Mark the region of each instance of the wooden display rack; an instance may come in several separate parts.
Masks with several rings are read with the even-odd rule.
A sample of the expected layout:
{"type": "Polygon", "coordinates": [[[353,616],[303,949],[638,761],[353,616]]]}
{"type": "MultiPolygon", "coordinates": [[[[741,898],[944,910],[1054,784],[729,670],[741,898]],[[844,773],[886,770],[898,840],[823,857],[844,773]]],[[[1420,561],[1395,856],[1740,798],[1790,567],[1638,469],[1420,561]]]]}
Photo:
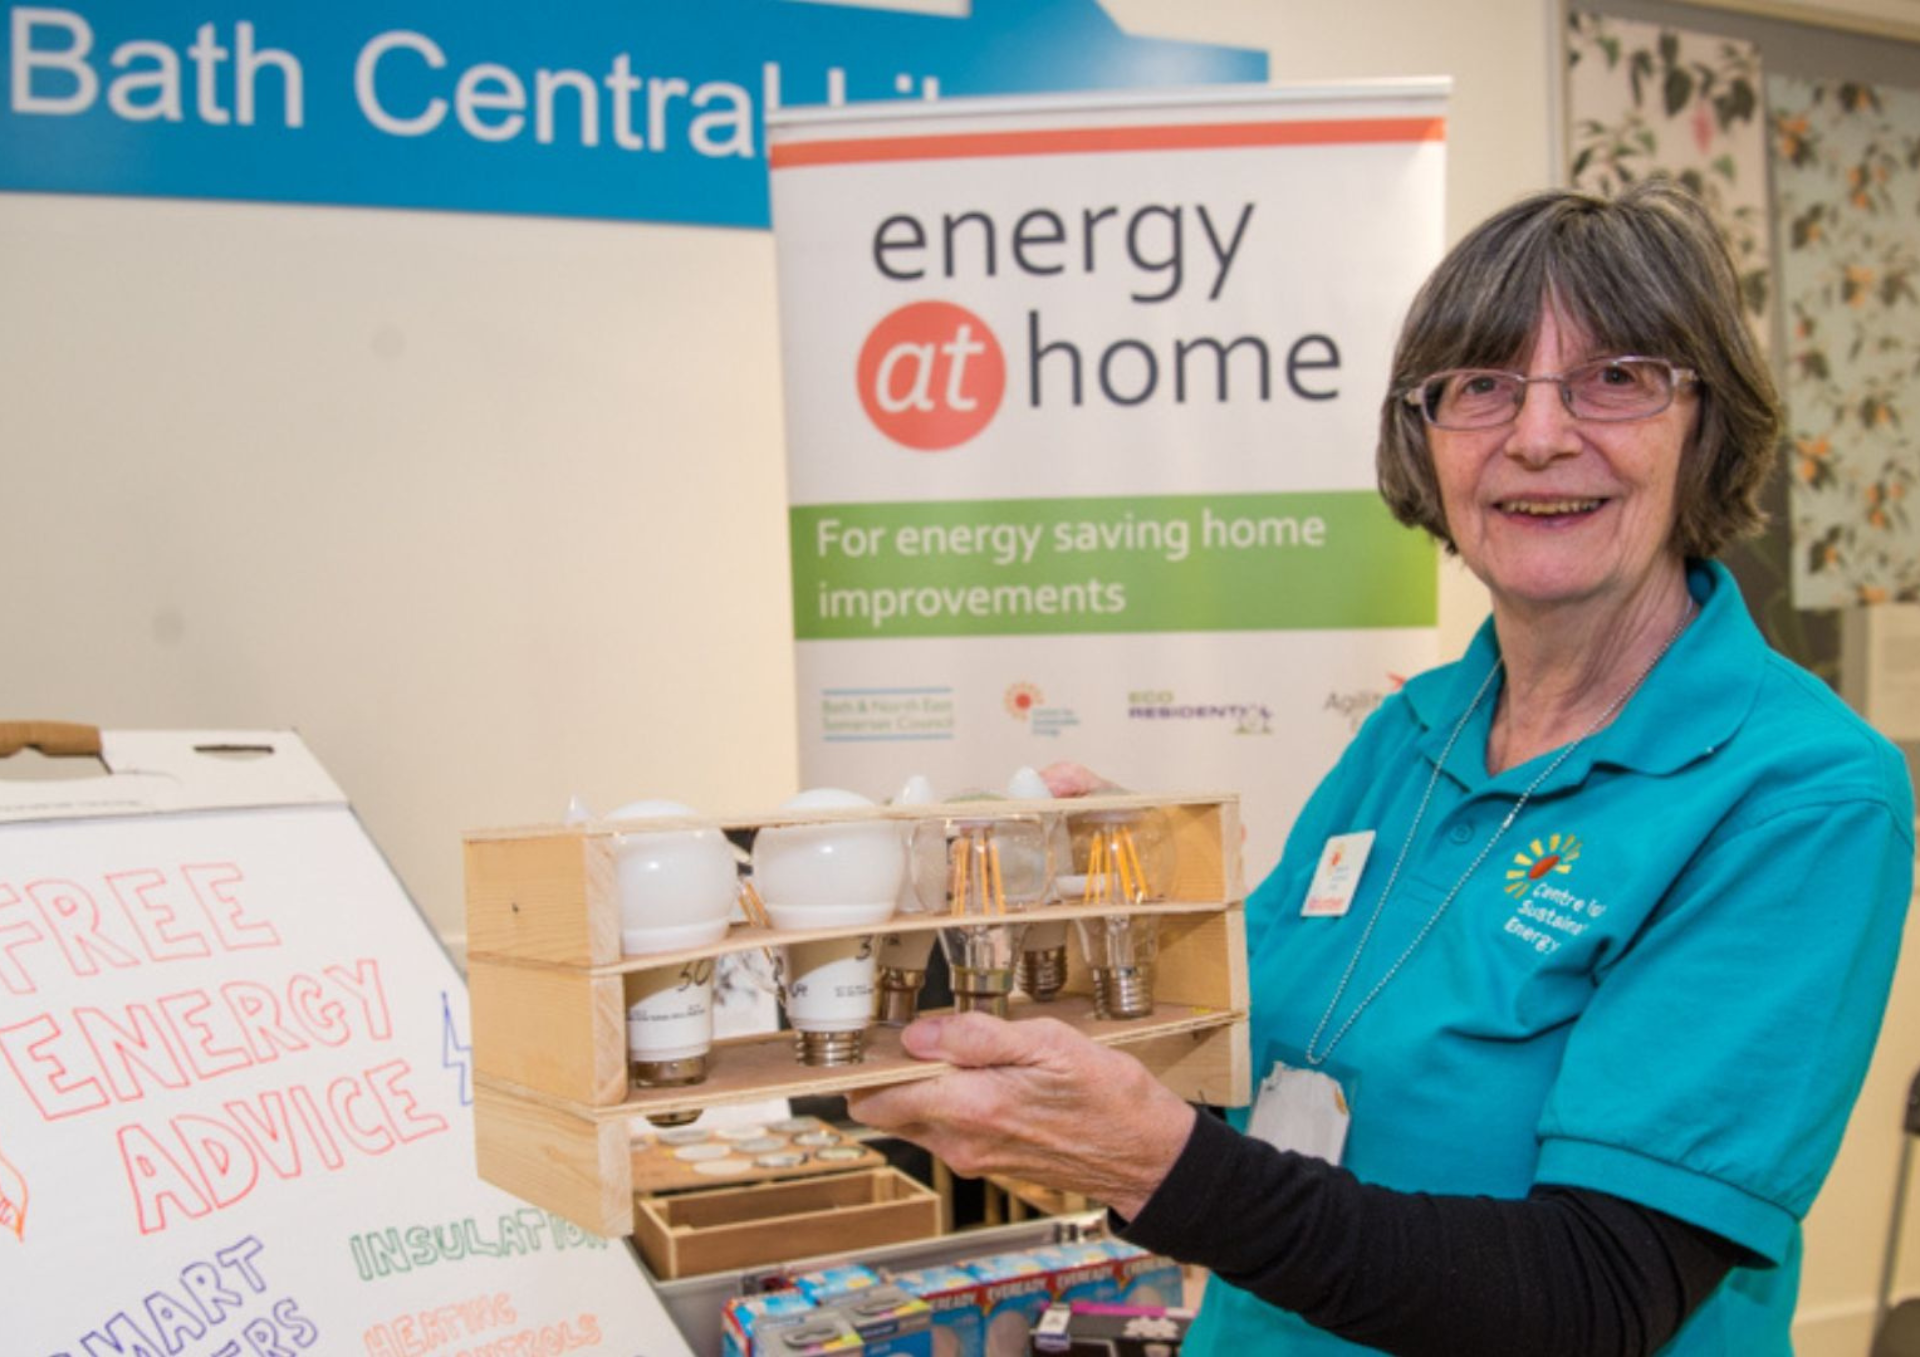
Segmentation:
{"type": "MultiPolygon", "coordinates": [[[[625,1027],[629,979],[646,970],[797,941],[936,929],[952,921],[940,914],[899,915],[882,924],[787,932],[737,923],[724,940],[706,947],[639,957],[621,956],[615,880],[616,840],[623,835],[704,827],[751,834],[766,827],[876,819],[906,822],[952,818],[956,807],[932,805],[625,822],[478,832],[466,835],[465,854],[477,1161],[482,1178],[602,1235],[631,1235],[637,1230],[630,1125],[633,1118],[739,1102],[833,1093],[933,1076],[948,1067],[905,1055],[896,1030],[873,1026],[860,1065],[814,1068],[797,1063],[788,1031],[715,1042],[708,1080],[686,1088],[639,1089],[629,1083],[625,1027]]],[[[1167,898],[1132,907],[1060,905],[1023,912],[1021,922],[1141,912],[1160,920],[1154,1014],[1144,1019],[1108,1022],[1094,1016],[1088,967],[1071,930],[1068,980],[1059,999],[1043,1005],[1016,996],[1013,1015],[1062,1019],[1102,1044],[1126,1047],[1185,1099],[1224,1106],[1245,1104],[1250,1092],[1238,800],[1229,796],[1166,798],[1118,795],[1059,801],[992,802],[992,812],[1009,817],[1129,810],[1159,811],[1171,832],[1174,866],[1167,898]]],[[[984,808],[974,803],[964,815],[978,821],[984,808]]]]}

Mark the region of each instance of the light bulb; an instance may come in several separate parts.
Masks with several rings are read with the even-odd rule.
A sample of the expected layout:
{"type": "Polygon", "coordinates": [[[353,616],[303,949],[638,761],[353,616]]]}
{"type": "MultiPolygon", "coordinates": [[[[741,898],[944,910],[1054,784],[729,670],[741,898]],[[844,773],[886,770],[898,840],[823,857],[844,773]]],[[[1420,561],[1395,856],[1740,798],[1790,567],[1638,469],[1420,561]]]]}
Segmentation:
{"type": "MultiPolygon", "coordinates": [[[[719,829],[697,828],[616,833],[612,842],[623,955],[644,955],[706,946],[725,937],[740,883],[732,849],[719,829]]],[[[712,1035],[713,962],[703,959],[632,974],[626,987],[629,1075],[638,1088],[678,1087],[702,1083],[708,1074],[712,1035]]],[[[692,808],[670,801],[638,801],[618,808],[606,818],[614,822],[699,818],[692,808]]],[[[591,809],[577,796],[569,804],[566,823],[576,825],[594,820],[591,809]]],[[[698,1112],[649,1117],[660,1126],[683,1124],[698,1112]]]]}
{"type": "Polygon", "coordinates": [[[1129,1020],[1149,1016],[1154,1011],[1153,978],[1157,955],[1158,921],[1149,914],[1123,914],[1083,918],[1075,921],[1092,976],[1095,1013],[1101,1019],[1129,1020]]]}
{"type": "Polygon", "coordinates": [[[949,918],[938,934],[949,965],[956,1011],[985,1011],[1004,1018],[1007,1013],[1015,965],[1027,928],[1010,920],[1042,900],[1046,886],[1044,831],[1035,817],[986,817],[922,822],[922,837],[940,836],[941,854],[914,853],[915,876],[923,907],[949,918]]]}
{"type": "MultiPolygon", "coordinates": [[[[1137,905],[1164,898],[1172,875],[1172,844],[1163,816],[1157,811],[1090,812],[1071,818],[1073,873],[1060,879],[1063,894],[1077,888],[1080,904],[1137,905]]],[[[1151,1015],[1158,929],[1154,915],[1125,913],[1077,920],[1076,925],[1091,974],[1096,1015],[1104,1019],[1133,1019],[1151,1015]]]]}
{"type": "Polygon", "coordinates": [[[876,959],[878,970],[878,1023],[892,1027],[904,1027],[917,1016],[920,995],[925,983],[926,972],[937,937],[932,929],[913,932],[883,935],[878,940],[876,959]]]}
{"type": "MultiPolygon", "coordinates": [[[[892,1027],[904,1027],[915,1019],[936,934],[926,929],[917,932],[883,935],[878,940],[876,961],[878,969],[878,1023],[892,1027]]],[[[930,805],[938,799],[931,781],[922,774],[909,777],[890,804],[899,805],[930,805]]],[[[919,914],[919,900],[910,874],[903,877],[896,914],[919,914]]],[[[901,827],[904,845],[911,851],[913,827],[910,823],[901,827]]]]}
{"type": "Polygon", "coordinates": [[[789,944],[780,949],[784,1004],[787,1018],[796,1034],[796,1056],[800,1063],[811,1066],[830,1066],[860,1063],[864,1058],[865,1036],[873,1014],[876,969],[873,937],[852,937],[789,944]]]}
{"type": "MultiPolygon", "coordinates": [[[[690,1086],[704,1082],[708,1072],[708,1054],[712,1044],[714,959],[699,958],[680,965],[649,969],[629,976],[626,987],[629,1064],[632,1081],[642,1088],[690,1086]]],[[[648,1121],[663,1127],[687,1124],[699,1115],[698,1109],[684,1112],[649,1115],[648,1121]]]]}
{"type": "MultiPolygon", "coordinates": [[[[1038,1002],[1052,1002],[1067,980],[1067,921],[1055,920],[1030,924],[1014,968],[1016,986],[1038,1002]]],[[[1045,840],[1047,890],[1044,903],[1054,903],[1053,885],[1054,873],[1068,869],[1072,849],[1064,815],[1046,814],[1039,816],[1045,840]]],[[[1042,777],[1031,767],[1020,767],[1008,782],[1007,797],[1020,800],[1050,800],[1052,793],[1042,777]]]]}
{"type": "MultiPolygon", "coordinates": [[[[901,832],[895,824],[871,819],[851,819],[837,822],[772,826],[758,831],[752,844],[753,877],[774,927],[785,930],[883,922],[894,913],[906,871],[901,832]]],[[[809,811],[872,808],[875,803],[860,794],[834,789],[812,789],[787,800],[781,809],[809,811]]]]}

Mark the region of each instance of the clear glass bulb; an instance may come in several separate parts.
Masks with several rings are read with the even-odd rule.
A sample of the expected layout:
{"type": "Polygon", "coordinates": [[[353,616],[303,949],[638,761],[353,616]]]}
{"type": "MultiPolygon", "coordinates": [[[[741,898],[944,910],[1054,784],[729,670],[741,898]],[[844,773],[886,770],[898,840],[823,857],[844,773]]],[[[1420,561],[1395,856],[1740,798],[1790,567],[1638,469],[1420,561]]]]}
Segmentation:
{"type": "Polygon", "coordinates": [[[956,1009],[1006,1015],[1015,965],[1027,930],[1013,918],[1044,899],[1047,875],[1044,831],[1033,816],[985,817],[923,822],[918,831],[921,841],[914,854],[915,882],[924,909],[944,914],[950,922],[938,932],[950,968],[956,1009]],[[938,853],[926,852],[928,842],[938,846],[938,853]]]}
{"type": "MultiPolygon", "coordinates": [[[[1166,898],[1174,872],[1173,846],[1164,815],[1151,811],[1093,811],[1070,819],[1074,871],[1059,879],[1063,896],[1087,905],[1135,906],[1166,898]]],[[[1157,919],[1150,914],[1123,913],[1075,921],[1091,974],[1095,1011],[1100,1018],[1124,1020],[1145,1017],[1153,1011],[1153,981],[1158,939],[1157,919]]]]}
{"type": "MultiPolygon", "coordinates": [[[[931,953],[938,937],[929,929],[916,932],[884,935],[879,938],[876,959],[878,970],[878,1024],[891,1027],[904,1027],[916,1018],[931,953]]],[[[934,804],[938,799],[931,781],[921,774],[908,778],[890,804],[904,806],[934,804]]],[[[911,873],[903,877],[896,915],[914,915],[923,912],[911,873]]],[[[913,825],[902,826],[903,844],[909,859],[915,846],[913,825]]]]}
{"type": "Polygon", "coordinates": [[[876,959],[878,967],[878,1022],[883,1026],[904,1027],[917,1016],[919,1000],[937,935],[930,929],[915,932],[885,935],[879,938],[876,959]]]}
{"type": "MultiPolygon", "coordinates": [[[[1062,919],[1030,924],[1015,965],[1015,986],[1039,1003],[1055,1000],[1065,983],[1068,974],[1067,943],[1069,924],[1062,919]]],[[[1058,896],[1054,886],[1055,874],[1067,870],[1071,860],[1071,843],[1065,815],[1057,813],[1038,814],[1045,845],[1046,862],[1043,870],[1046,884],[1042,904],[1058,903],[1058,896]]],[[[1007,797],[1018,800],[1049,800],[1053,795],[1042,777],[1030,767],[1021,767],[1008,782],[1007,797]]]]}

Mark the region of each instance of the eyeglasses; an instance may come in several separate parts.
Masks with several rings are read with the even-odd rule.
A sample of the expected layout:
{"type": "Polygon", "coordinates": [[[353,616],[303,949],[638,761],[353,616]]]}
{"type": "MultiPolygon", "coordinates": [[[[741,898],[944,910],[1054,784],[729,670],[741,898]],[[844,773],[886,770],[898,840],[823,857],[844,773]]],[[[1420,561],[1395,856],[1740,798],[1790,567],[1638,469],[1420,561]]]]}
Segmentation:
{"type": "Polygon", "coordinates": [[[1559,373],[1530,377],[1518,372],[1494,369],[1454,369],[1433,374],[1402,394],[1407,404],[1417,407],[1428,424],[1446,431],[1488,430],[1516,419],[1531,383],[1555,383],[1567,410],[1576,418],[1599,422],[1621,422],[1649,418],[1669,408],[1680,386],[1698,384],[1698,373],[1664,360],[1633,355],[1592,360],[1559,373]]]}

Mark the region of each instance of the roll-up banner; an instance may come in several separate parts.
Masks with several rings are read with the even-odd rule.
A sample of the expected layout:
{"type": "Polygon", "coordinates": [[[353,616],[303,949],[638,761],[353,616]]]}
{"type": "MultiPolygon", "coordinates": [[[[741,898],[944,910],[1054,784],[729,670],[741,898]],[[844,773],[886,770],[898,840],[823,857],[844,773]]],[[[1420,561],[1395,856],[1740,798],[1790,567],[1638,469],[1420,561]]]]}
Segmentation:
{"type": "Polygon", "coordinates": [[[789,448],[791,549],[802,780],[887,795],[917,771],[946,793],[1000,787],[1015,768],[1069,757],[1135,789],[1230,790],[1244,796],[1249,877],[1272,865],[1298,808],[1373,706],[1435,657],[1436,551],[1427,538],[1394,523],[1374,490],[1373,451],[1394,336],[1411,296],[1442,251],[1445,80],[941,102],[937,105],[780,112],[768,129],[789,448]]]}

